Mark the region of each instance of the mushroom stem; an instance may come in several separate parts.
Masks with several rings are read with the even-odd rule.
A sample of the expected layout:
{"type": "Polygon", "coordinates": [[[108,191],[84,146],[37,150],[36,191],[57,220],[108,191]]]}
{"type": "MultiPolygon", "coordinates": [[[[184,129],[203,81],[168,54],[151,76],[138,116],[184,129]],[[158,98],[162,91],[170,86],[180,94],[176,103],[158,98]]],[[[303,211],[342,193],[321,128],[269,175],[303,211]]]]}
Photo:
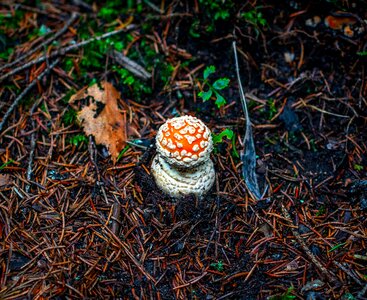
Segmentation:
{"type": "Polygon", "coordinates": [[[197,167],[184,170],[183,169],[175,168],[170,165],[158,154],[154,158],[152,165],[152,173],[155,179],[157,186],[163,191],[173,197],[179,198],[189,194],[195,195],[199,197],[202,196],[210,190],[215,180],[215,174],[213,162],[210,159],[197,167]]]}

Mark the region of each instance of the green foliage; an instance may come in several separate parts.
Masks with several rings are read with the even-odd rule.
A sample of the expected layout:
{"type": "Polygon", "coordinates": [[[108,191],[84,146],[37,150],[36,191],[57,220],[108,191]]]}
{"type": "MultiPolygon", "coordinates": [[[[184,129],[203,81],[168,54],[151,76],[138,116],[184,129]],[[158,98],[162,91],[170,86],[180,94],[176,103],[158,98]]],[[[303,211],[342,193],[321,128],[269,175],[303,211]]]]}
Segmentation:
{"type": "Polygon", "coordinates": [[[232,140],[234,137],[234,132],[232,130],[228,129],[224,129],[221,133],[212,135],[213,139],[213,144],[215,145],[223,142],[223,138],[225,137],[229,140],[232,140]]]}
{"type": "Polygon", "coordinates": [[[334,246],[329,250],[328,249],[328,253],[332,252],[346,244],[346,242],[342,243],[341,243],[334,246]]]}
{"type": "Polygon", "coordinates": [[[38,36],[43,36],[49,33],[50,32],[51,32],[50,28],[49,28],[45,25],[43,24],[38,28],[37,29],[38,36]]]}
{"type": "Polygon", "coordinates": [[[319,216],[325,214],[326,210],[325,206],[323,204],[319,209],[316,214],[316,216],[319,216]]]}
{"type": "Polygon", "coordinates": [[[131,72],[124,68],[117,66],[113,66],[112,69],[113,70],[117,72],[121,79],[121,83],[130,87],[132,92],[132,96],[137,100],[141,99],[144,95],[151,94],[152,90],[151,86],[147,84],[143,81],[135,77],[131,72]]]}
{"type": "Polygon", "coordinates": [[[367,56],[367,51],[363,51],[361,52],[357,52],[357,55],[360,56],[367,56]]]}
{"type": "Polygon", "coordinates": [[[15,161],[11,159],[10,160],[4,163],[0,166],[0,170],[2,170],[8,166],[9,165],[13,163],[15,161]]]}
{"type": "Polygon", "coordinates": [[[25,14],[24,11],[22,11],[18,9],[16,9],[12,15],[11,13],[5,14],[1,14],[0,17],[0,32],[3,32],[3,30],[11,29],[15,29],[19,28],[19,23],[23,18],[25,14]]]}
{"type": "Polygon", "coordinates": [[[71,125],[75,122],[77,117],[77,113],[74,109],[70,108],[64,113],[63,118],[63,123],[67,126],[71,125]]]}
{"type": "Polygon", "coordinates": [[[199,0],[201,11],[205,12],[206,15],[210,18],[216,21],[217,20],[228,20],[230,16],[230,10],[234,5],[234,3],[230,0],[225,1],[219,0],[210,0],[212,1],[204,0],[199,0]]]}
{"type": "Polygon", "coordinates": [[[365,168],[363,166],[358,164],[354,164],[353,168],[355,168],[353,169],[357,171],[361,171],[365,168]]]}
{"type": "Polygon", "coordinates": [[[236,138],[235,140],[235,135],[233,131],[229,129],[224,129],[221,133],[217,134],[212,134],[213,144],[216,145],[223,142],[223,138],[225,137],[229,140],[231,141],[232,147],[232,156],[236,158],[239,158],[239,155],[236,148],[235,144],[236,138]]]}
{"type": "Polygon", "coordinates": [[[88,138],[83,134],[79,134],[75,135],[69,138],[69,143],[77,147],[84,142],[85,144],[88,143],[88,138]]]}
{"type": "Polygon", "coordinates": [[[291,294],[294,288],[295,287],[289,287],[285,293],[284,294],[270,297],[269,300],[291,300],[296,298],[297,297],[291,294]]]}
{"type": "Polygon", "coordinates": [[[345,293],[341,298],[341,300],[356,300],[356,298],[350,293],[345,293]]]}
{"type": "Polygon", "coordinates": [[[125,149],[122,149],[117,158],[117,160],[118,162],[127,151],[130,147],[131,146],[127,145],[123,148],[125,149]]]}
{"type": "Polygon", "coordinates": [[[247,22],[250,23],[256,27],[264,27],[268,25],[268,24],[262,13],[257,10],[262,7],[258,6],[251,10],[250,11],[241,13],[241,17],[247,22]]]}
{"type": "Polygon", "coordinates": [[[276,108],[274,99],[270,99],[267,101],[268,111],[268,119],[270,120],[275,116],[277,112],[277,108],[276,108]]]}
{"type": "Polygon", "coordinates": [[[9,56],[13,53],[14,49],[15,48],[8,48],[6,49],[2,52],[0,54],[0,59],[8,60],[9,56]]]}
{"type": "Polygon", "coordinates": [[[196,38],[200,38],[203,32],[210,33],[214,31],[218,26],[218,22],[223,21],[227,21],[231,19],[231,15],[233,16],[235,12],[234,8],[236,3],[232,0],[210,0],[212,1],[204,0],[199,0],[199,9],[201,13],[200,18],[194,19],[190,27],[189,32],[190,36],[196,38]]]}
{"type": "Polygon", "coordinates": [[[222,261],[220,260],[216,263],[211,263],[210,266],[214,268],[216,270],[220,272],[222,272],[224,269],[224,265],[222,261]]]}
{"type": "Polygon", "coordinates": [[[19,28],[19,23],[23,18],[25,13],[17,8],[14,13],[0,14],[0,59],[8,60],[9,56],[14,52],[14,43],[15,45],[14,37],[12,33],[15,29],[19,28]]]}
{"type": "Polygon", "coordinates": [[[226,104],[226,99],[221,95],[219,91],[225,89],[229,84],[230,80],[226,77],[220,78],[216,80],[211,84],[209,81],[209,77],[213,74],[214,74],[216,70],[214,65],[213,67],[212,65],[207,67],[206,68],[203,73],[203,77],[202,84],[203,88],[208,85],[208,90],[203,90],[198,93],[198,95],[204,102],[209,100],[209,99],[213,98],[215,99],[215,103],[219,109],[220,108],[226,104]]]}
{"type": "Polygon", "coordinates": [[[72,89],[69,90],[64,96],[61,101],[62,101],[62,103],[66,105],[68,104],[71,97],[72,96],[76,93],[76,90],[72,88],[72,89]]]}

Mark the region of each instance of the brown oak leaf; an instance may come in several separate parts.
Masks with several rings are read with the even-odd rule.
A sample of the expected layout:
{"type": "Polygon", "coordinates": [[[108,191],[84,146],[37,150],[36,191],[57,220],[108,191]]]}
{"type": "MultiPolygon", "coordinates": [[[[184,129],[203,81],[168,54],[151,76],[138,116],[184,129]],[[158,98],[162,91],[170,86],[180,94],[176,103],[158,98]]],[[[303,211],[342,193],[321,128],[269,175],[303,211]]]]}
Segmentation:
{"type": "Polygon", "coordinates": [[[127,138],[126,129],[126,112],[120,112],[118,108],[118,99],[120,99],[120,94],[111,83],[104,81],[98,84],[95,84],[87,88],[82,89],[70,98],[69,103],[77,112],[78,119],[82,126],[84,131],[87,136],[91,135],[94,137],[97,144],[105,145],[111,155],[114,162],[123,148],[125,147],[127,138]]]}

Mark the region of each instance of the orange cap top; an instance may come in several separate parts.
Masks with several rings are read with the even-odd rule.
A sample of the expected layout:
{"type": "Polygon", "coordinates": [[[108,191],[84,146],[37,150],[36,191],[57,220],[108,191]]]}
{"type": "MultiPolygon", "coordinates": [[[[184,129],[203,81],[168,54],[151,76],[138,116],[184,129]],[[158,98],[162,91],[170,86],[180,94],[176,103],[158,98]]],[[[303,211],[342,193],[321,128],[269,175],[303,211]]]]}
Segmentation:
{"type": "Polygon", "coordinates": [[[169,119],[165,124],[163,124],[160,128],[157,135],[157,149],[166,160],[171,164],[183,167],[192,167],[201,163],[208,159],[213,147],[210,131],[206,125],[200,120],[195,117],[189,116],[183,116],[181,117],[169,119]]]}

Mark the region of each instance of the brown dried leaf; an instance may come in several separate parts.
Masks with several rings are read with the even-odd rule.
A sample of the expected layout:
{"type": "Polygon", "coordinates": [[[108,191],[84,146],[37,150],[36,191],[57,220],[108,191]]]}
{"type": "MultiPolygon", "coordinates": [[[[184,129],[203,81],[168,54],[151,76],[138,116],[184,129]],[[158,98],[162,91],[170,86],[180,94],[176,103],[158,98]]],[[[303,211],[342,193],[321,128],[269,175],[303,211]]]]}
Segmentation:
{"type": "Polygon", "coordinates": [[[125,147],[126,141],[126,112],[121,113],[118,108],[117,101],[120,97],[120,93],[115,89],[113,85],[105,81],[104,81],[99,84],[95,84],[90,87],[82,89],[70,98],[69,104],[78,111],[78,119],[83,127],[85,134],[94,136],[96,143],[105,145],[115,162],[121,150],[125,147]]]}
{"type": "Polygon", "coordinates": [[[10,184],[11,182],[11,180],[10,175],[6,174],[0,174],[0,187],[6,186],[10,184]]]}

